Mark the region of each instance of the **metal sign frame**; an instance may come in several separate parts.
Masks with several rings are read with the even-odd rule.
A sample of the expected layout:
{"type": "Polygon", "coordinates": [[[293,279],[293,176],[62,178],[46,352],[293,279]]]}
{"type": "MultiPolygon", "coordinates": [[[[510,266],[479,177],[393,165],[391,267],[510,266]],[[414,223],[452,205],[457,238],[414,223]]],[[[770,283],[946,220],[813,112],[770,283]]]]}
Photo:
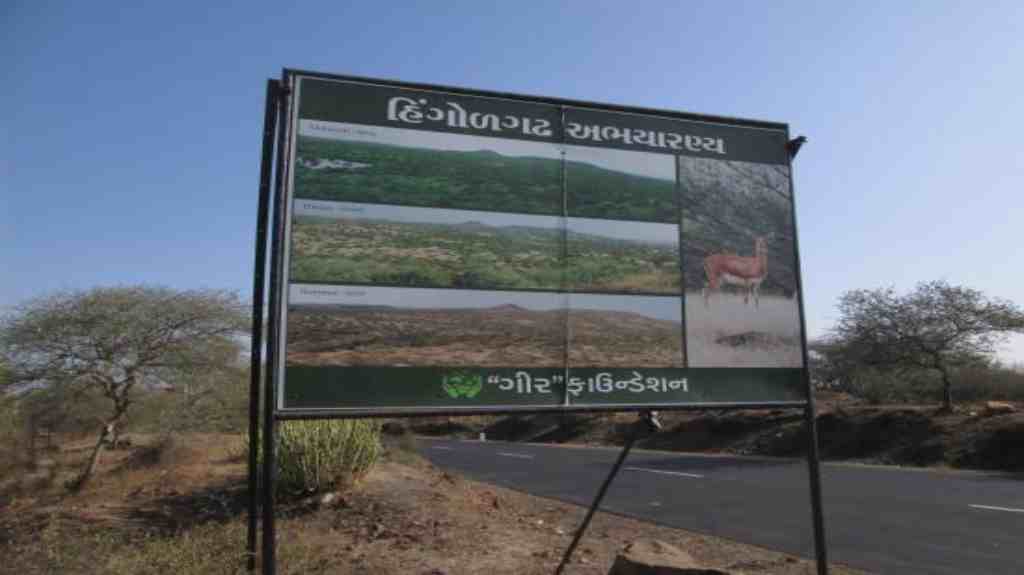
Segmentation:
{"type": "Polygon", "coordinates": [[[277,422],[283,420],[382,417],[439,416],[557,412],[597,412],[701,410],[716,409],[803,408],[808,441],[807,452],[817,570],[820,575],[828,573],[813,385],[809,377],[807,341],[792,165],[795,149],[789,148],[789,186],[795,262],[795,278],[799,311],[803,387],[806,395],[803,401],[733,402],[661,404],[534,405],[440,409],[397,408],[377,409],[280,409],[278,380],[283,372],[282,321],[286,256],[282,253],[289,223],[288,196],[285,183],[292,175],[290,161],[297,123],[292,94],[297,76],[509,100],[728,125],[737,127],[781,130],[790,142],[788,124],[533,96],[285,69],[281,80],[267,80],[255,244],[249,428],[249,507],[247,547],[247,568],[252,572],[256,566],[256,537],[262,516],[261,566],[264,574],[276,573],[276,541],[274,514],[275,450],[277,422]],[[273,231],[270,240],[269,282],[265,281],[268,229],[273,231]],[[264,323],[264,308],[269,311],[269,321],[264,323]],[[269,283],[269,297],[265,297],[264,286],[269,283]],[[272,208],[272,222],[267,220],[272,208]]]}

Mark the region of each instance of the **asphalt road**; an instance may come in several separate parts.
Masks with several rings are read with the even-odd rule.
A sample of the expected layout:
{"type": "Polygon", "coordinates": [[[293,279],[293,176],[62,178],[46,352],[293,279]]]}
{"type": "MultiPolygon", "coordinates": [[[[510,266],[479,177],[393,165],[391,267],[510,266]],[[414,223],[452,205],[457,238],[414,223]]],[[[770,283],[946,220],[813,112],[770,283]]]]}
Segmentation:
{"type": "MultiPolygon", "coordinates": [[[[826,464],[822,470],[829,560],[876,573],[895,574],[1024,574],[1024,476],[932,471],[826,464]]],[[[696,455],[633,450],[605,498],[602,509],[668,525],[809,557],[814,556],[806,462],[780,459],[696,455]]],[[[618,455],[618,449],[569,447],[493,442],[423,439],[419,443],[422,453],[439,467],[456,470],[469,477],[533,494],[588,506],[618,455]]]]}

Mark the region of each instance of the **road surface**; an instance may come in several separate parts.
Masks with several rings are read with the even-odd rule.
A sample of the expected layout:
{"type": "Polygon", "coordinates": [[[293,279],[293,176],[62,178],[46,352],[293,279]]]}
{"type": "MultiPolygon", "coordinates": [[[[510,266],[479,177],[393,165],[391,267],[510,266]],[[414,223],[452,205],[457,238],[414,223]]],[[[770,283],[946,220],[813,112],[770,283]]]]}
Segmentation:
{"type": "MultiPolygon", "coordinates": [[[[876,573],[945,575],[1024,573],[1024,476],[825,464],[822,469],[829,560],[876,573]]],[[[699,455],[633,450],[602,504],[604,510],[808,557],[814,556],[806,462],[797,460],[699,455]]],[[[619,449],[451,440],[422,438],[418,443],[423,454],[439,467],[456,470],[475,479],[558,500],[588,505],[617,457],[619,449]]]]}

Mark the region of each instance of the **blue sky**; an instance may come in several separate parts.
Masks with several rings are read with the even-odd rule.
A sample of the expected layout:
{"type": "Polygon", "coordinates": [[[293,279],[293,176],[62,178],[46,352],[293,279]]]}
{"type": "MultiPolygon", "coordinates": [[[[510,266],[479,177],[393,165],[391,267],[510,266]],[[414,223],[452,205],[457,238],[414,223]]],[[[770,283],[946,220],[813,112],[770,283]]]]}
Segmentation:
{"type": "MultiPolygon", "coordinates": [[[[0,306],[56,289],[134,283],[250,290],[264,80],[289,67],[788,122],[794,131],[811,139],[794,164],[808,323],[812,336],[832,324],[837,297],[848,288],[890,286],[905,290],[921,280],[942,278],[1024,304],[1024,272],[1021,268],[1024,213],[1024,106],[1024,36],[1020,32],[1024,2],[952,2],[440,2],[208,3],[53,3],[13,1],[0,6],[0,58],[9,81],[0,95],[0,260],[6,273],[0,287],[0,306]]],[[[1017,338],[1003,357],[1024,362],[1024,339],[1017,338]]]]}

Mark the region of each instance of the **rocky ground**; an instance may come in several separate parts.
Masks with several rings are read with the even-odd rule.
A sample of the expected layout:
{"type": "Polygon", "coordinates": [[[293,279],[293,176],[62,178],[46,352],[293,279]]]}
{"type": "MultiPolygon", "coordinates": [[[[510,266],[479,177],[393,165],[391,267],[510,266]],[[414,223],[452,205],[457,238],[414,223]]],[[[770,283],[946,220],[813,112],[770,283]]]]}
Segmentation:
{"type": "MultiPolygon", "coordinates": [[[[843,395],[822,393],[818,403],[818,426],[821,455],[825,460],[911,466],[932,466],[1024,472],[1024,405],[1007,404],[994,410],[985,404],[963,404],[951,413],[941,412],[937,406],[904,405],[884,406],[866,405],[843,395]]],[[[774,410],[717,410],[698,412],[662,412],[663,431],[637,443],[640,448],[675,451],[780,456],[803,456],[806,445],[802,410],[778,409],[774,410]]],[[[623,445],[636,414],[616,414],[540,415],[446,420],[420,420],[411,425],[417,433],[461,436],[474,439],[481,432],[496,440],[613,445],[623,445]]]]}
{"type": "MultiPolygon", "coordinates": [[[[529,310],[512,304],[483,309],[412,309],[377,307],[298,307],[290,311],[288,325],[288,363],[294,365],[375,365],[517,367],[561,367],[565,362],[566,312],[558,309],[543,311],[529,310]]],[[[572,364],[598,367],[635,366],[668,367],[683,365],[680,324],[629,312],[580,309],[569,313],[571,340],[569,360],[572,364]]]]}

